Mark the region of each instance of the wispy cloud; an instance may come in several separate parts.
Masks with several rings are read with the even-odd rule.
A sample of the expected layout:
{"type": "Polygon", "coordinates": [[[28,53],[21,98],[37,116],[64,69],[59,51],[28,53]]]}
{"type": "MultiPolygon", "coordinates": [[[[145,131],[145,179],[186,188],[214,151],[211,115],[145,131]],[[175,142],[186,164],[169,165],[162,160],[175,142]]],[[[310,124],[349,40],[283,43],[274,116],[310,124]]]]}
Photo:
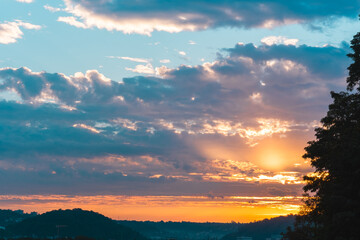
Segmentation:
{"type": "Polygon", "coordinates": [[[31,3],[35,1],[33,0],[15,0],[18,2],[27,3],[31,3]]]}
{"type": "Polygon", "coordinates": [[[145,63],[149,63],[150,61],[150,59],[138,58],[129,57],[113,56],[108,56],[108,58],[113,58],[117,59],[128,60],[134,62],[145,63]]]}

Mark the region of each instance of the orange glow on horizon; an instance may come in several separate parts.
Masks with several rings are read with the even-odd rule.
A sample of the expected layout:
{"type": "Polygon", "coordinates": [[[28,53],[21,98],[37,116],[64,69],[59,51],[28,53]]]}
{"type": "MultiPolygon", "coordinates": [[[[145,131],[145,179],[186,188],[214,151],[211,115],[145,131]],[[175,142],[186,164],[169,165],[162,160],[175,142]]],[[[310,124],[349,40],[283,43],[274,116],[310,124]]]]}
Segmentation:
{"type": "Polygon", "coordinates": [[[11,195],[0,197],[0,202],[3,208],[14,209],[12,210],[21,209],[27,212],[36,211],[40,213],[58,209],[66,209],[81,208],[85,210],[91,210],[102,214],[113,219],[122,220],[136,220],[143,221],[147,220],[156,221],[181,221],[204,222],[250,222],[283,215],[294,214],[298,212],[301,198],[292,196],[284,197],[254,197],[240,196],[218,197],[213,198],[202,196],[117,196],[113,195],[97,196],[77,196],[55,195],[33,195],[25,196],[11,195]]]}

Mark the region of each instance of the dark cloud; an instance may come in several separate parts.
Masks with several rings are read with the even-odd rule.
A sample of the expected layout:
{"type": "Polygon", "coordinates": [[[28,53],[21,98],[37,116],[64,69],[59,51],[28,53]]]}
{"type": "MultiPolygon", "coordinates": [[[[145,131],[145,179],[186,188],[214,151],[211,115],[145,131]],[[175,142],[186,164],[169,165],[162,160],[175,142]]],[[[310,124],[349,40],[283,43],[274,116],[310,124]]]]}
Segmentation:
{"type": "Polygon", "coordinates": [[[315,47],[304,45],[297,46],[291,45],[262,45],[258,47],[252,44],[237,44],[235,48],[225,49],[225,51],[228,51],[232,57],[237,57],[242,56],[249,57],[258,62],[262,62],[274,59],[281,59],[290,60],[301,64],[307,67],[307,68],[311,73],[316,74],[323,78],[328,78],[332,79],[344,76],[347,67],[350,61],[347,61],[346,55],[349,51],[348,47],[344,46],[340,48],[332,46],[315,47]]]}
{"type": "MultiPolygon", "coordinates": [[[[185,30],[197,30],[227,26],[228,27],[242,27],[246,28],[259,27],[273,27],[280,24],[286,24],[296,22],[309,23],[315,20],[327,20],[333,17],[344,17],[355,18],[359,12],[360,4],[359,0],[340,1],[305,0],[299,1],[271,0],[271,1],[230,0],[222,1],[217,0],[207,1],[202,0],[166,1],[159,0],[151,1],[125,1],[121,0],[109,1],[81,0],[66,0],[67,11],[80,18],[78,20],[67,18],[60,18],[59,20],[76,26],[85,28],[94,27],[104,28],[110,30],[119,30],[129,33],[133,32],[138,33],[148,34],[155,30],[174,32],[185,30]]],[[[315,28],[314,24],[309,25],[315,28]]]]}

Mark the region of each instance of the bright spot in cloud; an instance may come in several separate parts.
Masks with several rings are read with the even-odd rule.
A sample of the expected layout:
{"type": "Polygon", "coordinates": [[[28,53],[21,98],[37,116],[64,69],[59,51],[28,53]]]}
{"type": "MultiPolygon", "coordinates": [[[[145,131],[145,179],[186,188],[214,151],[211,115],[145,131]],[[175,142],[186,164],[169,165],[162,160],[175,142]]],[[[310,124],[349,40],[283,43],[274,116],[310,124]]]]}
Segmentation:
{"type": "Polygon", "coordinates": [[[286,45],[295,45],[297,44],[299,40],[297,39],[289,39],[285,37],[281,36],[269,36],[262,39],[261,40],[262,43],[270,46],[273,45],[277,45],[281,44],[286,45]]]}
{"type": "Polygon", "coordinates": [[[262,102],[262,97],[261,93],[257,92],[258,93],[253,93],[250,97],[250,98],[253,102],[258,104],[262,102]]]}
{"type": "Polygon", "coordinates": [[[101,132],[95,128],[85,124],[74,124],[73,127],[76,128],[80,128],[88,130],[94,133],[98,134],[101,132]]]}

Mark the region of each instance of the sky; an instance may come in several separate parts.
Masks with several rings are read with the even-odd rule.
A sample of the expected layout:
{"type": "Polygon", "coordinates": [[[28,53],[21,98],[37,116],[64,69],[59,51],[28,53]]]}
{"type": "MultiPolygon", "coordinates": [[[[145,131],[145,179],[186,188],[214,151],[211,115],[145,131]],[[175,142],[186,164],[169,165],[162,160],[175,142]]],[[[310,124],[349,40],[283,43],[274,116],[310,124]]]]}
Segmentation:
{"type": "Polygon", "coordinates": [[[114,219],[168,221],[227,222],[246,222],[298,212],[301,204],[302,176],[311,172],[310,162],[302,158],[307,142],[315,139],[314,132],[331,101],[330,91],[345,91],[350,40],[359,29],[360,0],[341,1],[305,0],[296,1],[274,0],[135,0],[1,0],[0,8],[0,208],[43,212],[60,208],[81,208],[97,211],[114,219]]]}

